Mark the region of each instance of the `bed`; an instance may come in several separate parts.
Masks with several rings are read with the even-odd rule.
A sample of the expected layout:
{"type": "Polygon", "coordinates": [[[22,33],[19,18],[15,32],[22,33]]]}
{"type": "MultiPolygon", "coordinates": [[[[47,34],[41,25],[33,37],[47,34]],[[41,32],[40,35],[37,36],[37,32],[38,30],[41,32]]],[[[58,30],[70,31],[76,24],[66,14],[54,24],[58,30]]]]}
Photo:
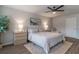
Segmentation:
{"type": "Polygon", "coordinates": [[[51,47],[55,46],[56,44],[64,40],[65,40],[64,37],[65,36],[61,33],[57,32],[33,32],[35,33],[30,32],[28,36],[29,36],[28,39],[28,40],[37,45],[41,47],[42,47],[45,52],[45,53],[49,53],[51,47]]]}

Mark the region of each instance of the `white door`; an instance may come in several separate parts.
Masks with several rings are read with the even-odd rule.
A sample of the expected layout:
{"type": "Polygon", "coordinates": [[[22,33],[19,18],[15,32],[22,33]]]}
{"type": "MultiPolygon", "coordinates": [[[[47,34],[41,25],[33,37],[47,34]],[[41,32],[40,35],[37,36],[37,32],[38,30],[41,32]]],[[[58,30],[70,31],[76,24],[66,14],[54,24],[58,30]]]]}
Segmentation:
{"type": "Polygon", "coordinates": [[[66,32],[66,36],[75,38],[76,36],[76,18],[74,17],[69,17],[71,18],[67,18],[66,21],[65,25],[67,26],[65,28],[66,32]]]}

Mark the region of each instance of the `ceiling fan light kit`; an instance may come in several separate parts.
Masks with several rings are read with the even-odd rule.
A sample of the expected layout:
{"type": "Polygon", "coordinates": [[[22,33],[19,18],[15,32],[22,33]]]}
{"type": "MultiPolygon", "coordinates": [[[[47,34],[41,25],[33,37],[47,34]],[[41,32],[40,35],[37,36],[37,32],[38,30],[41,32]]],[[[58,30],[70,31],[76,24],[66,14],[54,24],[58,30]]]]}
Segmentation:
{"type": "Polygon", "coordinates": [[[53,14],[56,14],[56,12],[53,12],[53,14]]]}

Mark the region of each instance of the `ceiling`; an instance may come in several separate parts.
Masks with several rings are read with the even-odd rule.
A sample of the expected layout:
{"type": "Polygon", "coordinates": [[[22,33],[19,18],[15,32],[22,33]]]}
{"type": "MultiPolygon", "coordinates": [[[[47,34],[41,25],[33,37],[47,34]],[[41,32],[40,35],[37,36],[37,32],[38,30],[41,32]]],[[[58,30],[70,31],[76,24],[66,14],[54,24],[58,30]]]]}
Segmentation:
{"type": "Polygon", "coordinates": [[[52,12],[47,13],[44,11],[49,11],[48,7],[47,9],[48,6],[53,7],[55,5],[7,5],[4,7],[8,7],[20,10],[27,12],[34,13],[42,16],[49,17],[55,17],[61,15],[65,14],[63,15],[67,14],[78,13],[79,11],[79,6],[77,5],[65,5],[64,8],[61,8],[65,10],[64,12],[59,12],[55,14],[52,14],[52,12]]]}

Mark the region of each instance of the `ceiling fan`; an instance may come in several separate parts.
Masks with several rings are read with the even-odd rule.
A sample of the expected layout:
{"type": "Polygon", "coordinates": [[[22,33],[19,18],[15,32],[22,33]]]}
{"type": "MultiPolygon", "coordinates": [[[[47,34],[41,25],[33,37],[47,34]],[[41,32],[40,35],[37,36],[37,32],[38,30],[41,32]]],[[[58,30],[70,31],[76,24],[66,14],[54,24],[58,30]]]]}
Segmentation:
{"type": "Polygon", "coordinates": [[[60,9],[64,7],[64,5],[59,5],[61,6],[56,7],[58,6],[53,6],[52,8],[50,7],[46,7],[51,11],[46,11],[46,13],[53,12],[54,15],[56,12],[61,12],[65,11],[60,9]]]}

